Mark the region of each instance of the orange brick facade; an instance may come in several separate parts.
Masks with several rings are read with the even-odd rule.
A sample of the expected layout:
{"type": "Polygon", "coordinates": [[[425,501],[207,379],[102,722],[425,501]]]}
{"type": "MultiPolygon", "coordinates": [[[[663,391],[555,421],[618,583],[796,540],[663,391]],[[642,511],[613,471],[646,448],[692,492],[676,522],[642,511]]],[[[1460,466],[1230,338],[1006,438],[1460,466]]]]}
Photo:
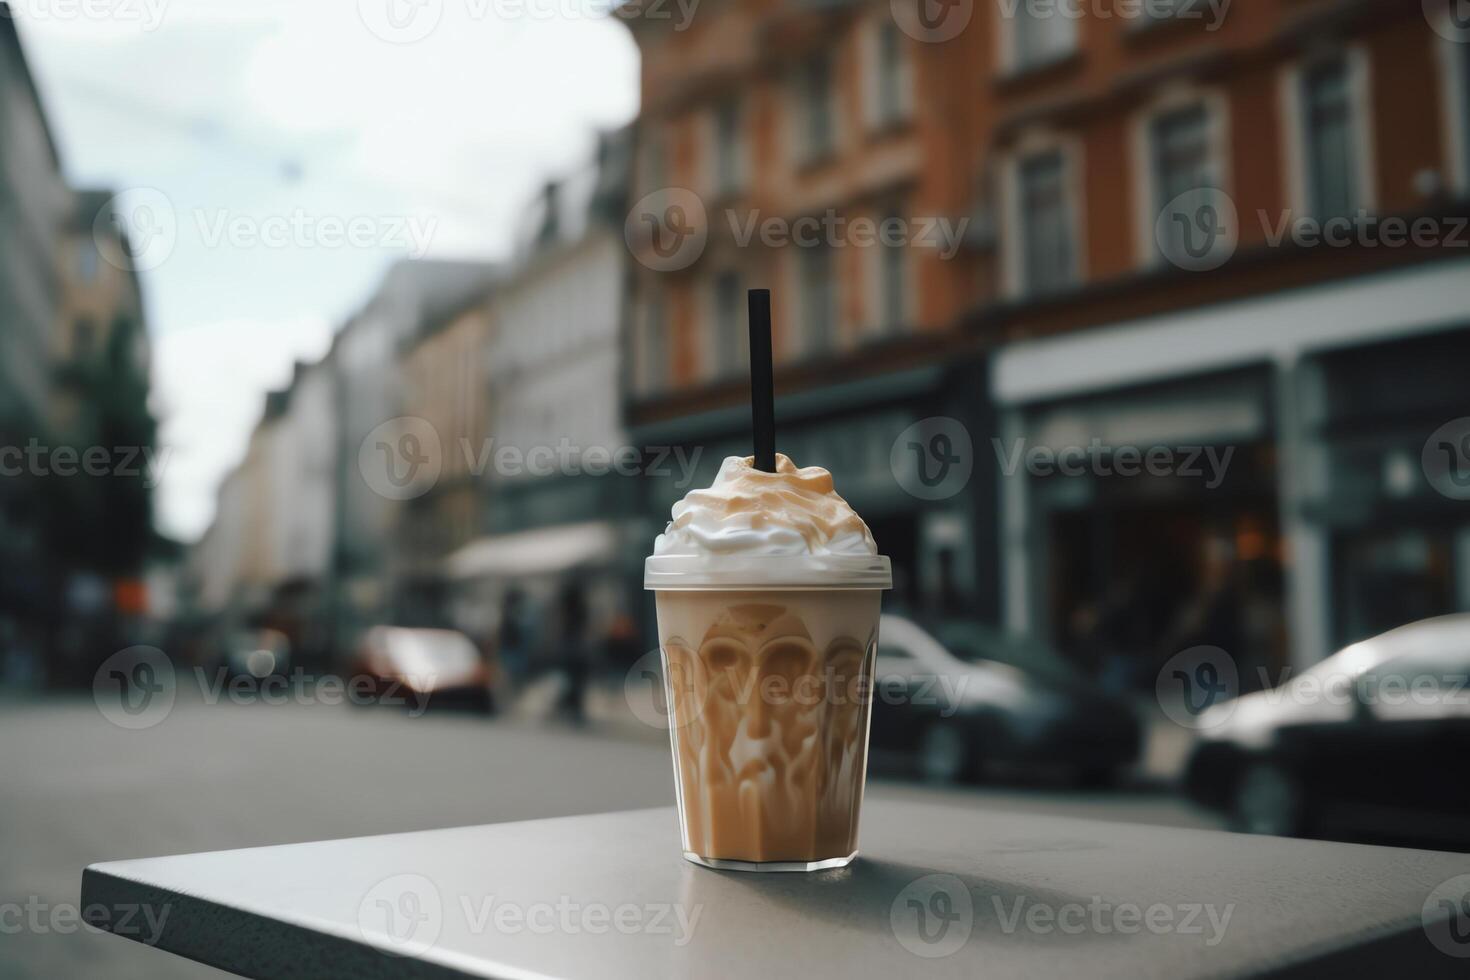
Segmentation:
{"type": "Polygon", "coordinates": [[[1292,73],[1315,59],[1345,52],[1355,70],[1353,97],[1362,99],[1365,207],[1378,215],[1437,212],[1466,189],[1465,165],[1453,149],[1464,128],[1464,81],[1448,62],[1462,54],[1430,28],[1419,4],[1390,0],[1236,0],[1217,23],[1186,20],[1149,24],[1127,17],[1128,0],[1060,4],[1081,11],[1070,50],[1028,71],[1006,67],[1016,28],[1004,12],[1015,4],[976,0],[967,26],[953,40],[928,44],[898,31],[907,110],[895,123],[874,126],[869,112],[877,33],[895,23],[890,3],[857,3],[813,9],[767,0],[704,0],[680,31],[677,18],[632,21],[643,55],[643,110],[632,200],[666,185],[694,190],[707,209],[708,244],[688,268],[657,272],[635,262],[628,330],[635,420],[737,400],[740,386],[710,367],[712,280],[726,270],[737,272],[741,286],[768,286],[776,292],[777,354],[788,389],[832,375],[877,373],[913,357],[944,357],[1039,332],[1050,332],[1266,290],[1421,257],[1423,249],[1321,250],[1297,256],[1289,246],[1268,247],[1268,230],[1301,204],[1294,187],[1292,73]],[[1138,133],[1154,107],[1206,101],[1218,116],[1220,186],[1238,208],[1238,249],[1232,261],[1208,276],[1159,268],[1148,238],[1154,206],[1142,197],[1146,170],[1138,133]],[[848,245],[831,250],[836,324],[820,350],[801,340],[801,248],[737,243],[730,226],[758,215],[790,221],[831,211],[847,219],[887,215],[965,223],[964,246],[950,258],[923,246],[906,248],[904,318],[897,331],[874,331],[874,248],[848,245]],[[1075,281],[1045,300],[1015,286],[1013,163],[1037,141],[1066,147],[1077,254],[1075,281]],[[817,57],[830,58],[834,137],[830,155],[805,163],[797,150],[801,67],[817,57]],[[716,193],[710,121],[720,105],[735,103],[743,177],[733,195],[716,193]],[[650,359],[647,348],[660,342],[667,352],[650,359]]]}

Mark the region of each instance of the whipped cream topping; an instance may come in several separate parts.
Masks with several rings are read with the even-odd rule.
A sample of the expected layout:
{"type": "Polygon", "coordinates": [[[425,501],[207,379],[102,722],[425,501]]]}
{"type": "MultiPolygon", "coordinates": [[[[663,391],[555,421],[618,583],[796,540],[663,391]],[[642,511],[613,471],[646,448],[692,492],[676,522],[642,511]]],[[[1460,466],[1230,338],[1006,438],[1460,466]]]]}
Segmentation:
{"type": "Polygon", "coordinates": [[[818,466],[799,468],[786,456],[778,453],[776,473],[766,473],[755,468],[752,457],[726,457],[711,488],[691,491],[672,508],[672,520],[655,541],[654,555],[697,555],[718,554],[764,556],[815,555],[877,555],[876,543],[865,523],[835,490],[830,472],[818,466]]]}

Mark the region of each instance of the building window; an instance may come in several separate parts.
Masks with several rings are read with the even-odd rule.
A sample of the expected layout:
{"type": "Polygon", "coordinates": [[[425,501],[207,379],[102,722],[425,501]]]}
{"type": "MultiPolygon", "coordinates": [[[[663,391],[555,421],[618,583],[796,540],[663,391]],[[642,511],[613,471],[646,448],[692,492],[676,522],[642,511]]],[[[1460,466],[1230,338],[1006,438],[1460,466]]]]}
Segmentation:
{"type": "Polygon", "coordinates": [[[77,270],[79,280],[84,283],[92,283],[97,279],[99,268],[99,252],[95,241],[89,239],[79,243],[77,257],[77,270]]]}
{"type": "Polygon", "coordinates": [[[1455,80],[1457,87],[1457,124],[1460,151],[1459,164],[1459,178],[1461,192],[1470,197],[1470,38],[1453,45],[1457,66],[1457,76],[1455,80]]]}
{"type": "Polygon", "coordinates": [[[711,369],[713,377],[720,378],[736,375],[744,370],[747,356],[748,334],[745,328],[744,299],[740,275],[731,269],[717,275],[714,282],[712,323],[714,332],[709,348],[712,361],[711,369]]]}
{"type": "Polygon", "coordinates": [[[911,113],[911,80],[908,60],[904,44],[904,36],[896,24],[886,20],[874,26],[871,36],[871,51],[870,70],[863,75],[869,86],[868,120],[873,128],[880,129],[896,125],[908,119],[911,113]]]}
{"type": "Polygon", "coordinates": [[[799,97],[801,125],[800,134],[803,164],[817,162],[831,155],[835,148],[835,117],[833,104],[832,65],[831,54],[824,52],[813,57],[802,66],[800,74],[799,97]]]}
{"type": "Polygon", "coordinates": [[[832,349],[835,334],[836,306],[832,255],[830,248],[824,245],[800,249],[800,285],[801,307],[805,338],[804,351],[810,355],[832,349]]]}
{"type": "Polygon", "coordinates": [[[879,335],[894,333],[903,327],[907,319],[908,290],[907,285],[907,252],[904,246],[880,231],[885,227],[890,227],[901,220],[895,213],[889,213],[880,224],[879,248],[879,335]]]}
{"type": "Polygon", "coordinates": [[[1068,199],[1066,158],[1061,150],[1050,150],[1021,159],[1017,175],[1021,246],[1019,251],[1021,290],[1029,295],[1058,290],[1072,283],[1075,276],[1075,244],[1073,240],[1071,210],[1068,199]]]}
{"type": "Polygon", "coordinates": [[[1148,170],[1146,174],[1152,189],[1143,197],[1151,208],[1145,213],[1144,231],[1152,247],[1161,248],[1165,258],[1186,255],[1186,246],[1194,247],[1190,227],[1173,221],[1166,225],[1168,238],[1161,242],[1155,238],[1155,224],[1159,216],[1178,198],[1190,192],[1221,187],[1220,155],[1211,113],[1204,103],[1194,103],[1153,116],[1146,129],[1148,170]]]}
{"type": "Polygon", "coordinates": [[[646,133],[641,152],[641,161],[640,166],[643,186],[646,191],[652,191],[667,186],[666,153],[665,143],[661,130],[653,129],[646,133]]]}
{"type": "Polygon", "coordinates": [[[999,5],[1000,15],[1008,21],[1008,30],[1002,32],[1002,36],[1008,38],[1009,44],[1002,63],[1011,71],[1024,71],[1060,60],[1073,52],[1077,43],[1076,17],[1061,4],[1034,4],[1022,1],[1012,5],[999,5]]]}
{"type": "Polygon", "coordinates": [[[639,349],[639,373],[638,382],[640,390],[647,393],[663,390],[668,384],[669,342],[662,295],[654,292],[645,303],[641,325],[639,349]]]}
{"type": "Polygon", "coordinates": [[[741,160],[741,116],[739,103],[732,99],[721,103],[715,108],[713,118],[713,144],[714,190],[718,196],[731,196],[739,190],[743,179],[741,160]]]}
{"type": "Polygon", "coordinates": [[[1302,73],[1300,97],[1307,208],[1319,221],[1353,214],[1361,205],[1358,189],[1362,164],[1358,154],[1359,143],[1353,109],[1352,74],[1346,58],[1340,57],[1313,65],[1302,73]]]}
{"type": "Polygon", "coordinates": [[[1155,205],[1158,210],[1180,195],[1192,190],[1213,186],[1217,181],[1213,166],[1208,113],[1202,104],[1165,113],[1156,118],[1150,127],[1151,165],[1155,189],[1155,205]]]}

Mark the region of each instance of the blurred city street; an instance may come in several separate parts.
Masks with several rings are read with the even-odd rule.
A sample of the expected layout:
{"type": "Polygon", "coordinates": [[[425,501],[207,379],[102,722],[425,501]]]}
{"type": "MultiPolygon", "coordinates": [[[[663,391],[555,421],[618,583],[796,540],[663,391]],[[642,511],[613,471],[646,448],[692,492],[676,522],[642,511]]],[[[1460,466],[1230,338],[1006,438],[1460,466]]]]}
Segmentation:
{"type": "MultiPolygon", "coordinates": [[[[389,833],[671,804],[673,791],[667,744],[659,733],[601,726],[545,729],[451,714],[412,718],[388,708],[178,704],[163,724],[131,733],[111,727],[87,697],[10,704],[0,709],[0,769],[7,804],[0,811],[0,901],[38,910],[45,922],[57,908],[75,909],[82,867],[97,861],[389,833]]],[[[41,928],[6,935],[1,977],[105,976],[117,980],[226,976],[218,971],[86,929],[41,928]]],[[[978,834],[988,811],[1017,810],[1179,826],[1215,827],[1214,817],[1162,793],[1084,794],[1002,788],[942,790],[882,777],[868,787],[873,797],[922,800],[973,810],[978,834]]],[[[671,839],[668,860],[681,860],[671,839]]]]}
{"type": "MultiPolygon", "coordinates": [[[[547,865],[633,885],[664,849],[640,814],[552,825],[545,851],[522,845],[530,827],[468,832],[412,868],[414,843],[342,839],[677,805],[685,858],[721,871],[831,871],[866,846],[868,874],[918,840],[935,853],[877,888],[829,889],[941,975],[1273,976],[1290,957],[1351,957],[1398,925],[1397,976],[1425,945],[1470,958],[1470,877],[1403,876],[1393,897],[1357,844],[1419,849],[1418,866],[1439,874],[1443,849],[1469,855],[1470,570],[1470,0],[999,0],[367,1],[329,5],[280,0],[0,0],[0,928],[0,976],[144,978],[255,976],[427,975],[453,957],[467,976],[702,975],[563,934],[516,959],[483,930],[405,953],[386,880],[449,871],[506,897],[513,855],[538,884],[547,865]],[[1070,971],[1041,943],[1011,969],[978,941],[956,956],[902,943],[891,910],[949,929],[955,907],[997,898],[986,863],[1008,812],[1140,824],[1138,851],[1061,855],[1056,881],[1021,870],[1032,906],[1100,896],[1136,875],[1149,903],[1217,897],[1258,911],[1223,959],[1172,959],[1146,943],[1070,971]],[[112,916],[150,906],[128,888],[171,888],[130,862],[178,854],[174,928],[145,949],[112,916]],[[341,907],[383,901],[383,936],[296,899],[332,892],[341,907]],[[274,845],[283,865],[254,852],[216,880],[213,852],[274,845]],[[1362,900],[1357,912],[1314,900],[1322,883],[1362,900]],[[861,809],[866,796],[922,805],[861,809]],[[908,895],[931,877],[953,891],[908,895]]],[[[909,975],[856,946],[808,971],[740,962],[751,975],[909,975]]],[[[791,947],[810,955],[828,924],[802,910],[791,947]]],[[[733,919],[703,950],[749,946],[733,919]]]]}

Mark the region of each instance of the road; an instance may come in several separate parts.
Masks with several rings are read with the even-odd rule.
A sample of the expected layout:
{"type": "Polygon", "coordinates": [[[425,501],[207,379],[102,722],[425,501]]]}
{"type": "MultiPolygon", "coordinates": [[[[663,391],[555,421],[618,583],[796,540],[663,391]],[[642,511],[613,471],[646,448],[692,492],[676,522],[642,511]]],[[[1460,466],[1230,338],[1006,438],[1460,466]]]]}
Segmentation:
{"type": "MultiPolygon", "coordinates": [[[[667,741],[610,726],[561,730],[454,715],[413,718],[383,707],[178,703],[164,721],[146,730],[124,731],[105,720],[88,697],[0,703],[0,977],[105,977],[111,980],[169,980],[227,975],[140,945],[73,925],[82,868],[91,862],[651,806],[673,801],[667,741]]],[[[936,789],[880,778],[869,784],[873,795],[919,799],[973,810],[979,835],[988,809],[1013,809],[1175,825],[1210,826],[1212,820],[1176,800],[1153,794],[1087,795],[1015,790],[936,789]]]]}

